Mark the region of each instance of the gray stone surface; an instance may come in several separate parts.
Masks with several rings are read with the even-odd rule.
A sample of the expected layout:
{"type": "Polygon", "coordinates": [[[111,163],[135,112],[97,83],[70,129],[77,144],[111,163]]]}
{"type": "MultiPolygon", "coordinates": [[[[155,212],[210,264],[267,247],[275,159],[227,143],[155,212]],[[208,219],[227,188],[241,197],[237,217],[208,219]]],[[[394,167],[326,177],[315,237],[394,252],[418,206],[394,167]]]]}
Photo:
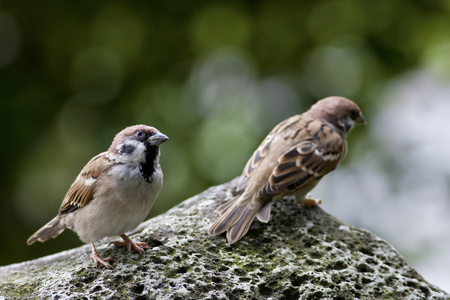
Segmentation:
{"type": "Polygon", "coordinates": [[[210,238],[206,232],[209,225],[216,216],[214,209],[221,203],[231,198],[236,181],[214,187],[180,204],[169,211],[142,224],[132,238],[139,241],[145,241],[154,246],[142,256],[128,253],[123,249],[115,249],[107,244],[108,240],[98,248],[102,256],[115,256],[114,270],[95,268],[89,260],[89,248],[85,246],[31,261],[0,268],[0,298],[13,299],[128,299],[361,299],[450,299],[448,294],[427,282],[386,242],[366,231],[345,224],[319,208],[300,208],[293,199],[284,199],[275,204],[270,222],[266,224],[255,221],[247,235],[238,243],[229,246],[224,235],[210,238]]]}

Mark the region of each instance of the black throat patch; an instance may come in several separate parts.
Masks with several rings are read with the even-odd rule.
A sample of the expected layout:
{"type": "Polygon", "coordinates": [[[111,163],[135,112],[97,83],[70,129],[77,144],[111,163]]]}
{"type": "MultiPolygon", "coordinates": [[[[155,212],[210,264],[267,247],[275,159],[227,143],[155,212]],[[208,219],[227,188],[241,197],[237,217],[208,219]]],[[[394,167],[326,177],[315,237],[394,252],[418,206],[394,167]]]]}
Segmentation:
{"type": "Polygon", "coordinates": [[[151,183],[153,179],[152,176],[155,170],[155,161],[159,153],[159,147],[156,147],[151,146],[147,147],[145,163],[141,163],[140,170],[144,178],[147,182],[151,183]]]}

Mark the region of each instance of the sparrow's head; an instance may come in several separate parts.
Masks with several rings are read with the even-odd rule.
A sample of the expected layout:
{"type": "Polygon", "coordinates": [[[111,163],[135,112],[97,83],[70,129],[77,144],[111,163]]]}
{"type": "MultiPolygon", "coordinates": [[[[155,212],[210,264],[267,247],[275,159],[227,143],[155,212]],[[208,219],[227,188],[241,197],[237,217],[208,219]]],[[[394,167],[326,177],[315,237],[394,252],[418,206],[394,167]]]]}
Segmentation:
{"type": "Polygon", "coordinates": [[[159,157],[159,146],[170,138],[168,137],[155,128],[147,125],[135,125],[126,128],[116,135],[108,151],[121,157],[121,161],[134,165],[145,163],[149,160],[153,161],[159,157]]]}
{"type": "Polygon", "coordinates": [[[360,109],[354,102],[348,99],[341,97],[334,96],[325,98],[319,101],[312,106],[308,112],[308,114],[315,118],[318,118],[328,123],[344,134],[348,133],[354,126],[356,124],[365,124],[366,122],[360,109]]]}

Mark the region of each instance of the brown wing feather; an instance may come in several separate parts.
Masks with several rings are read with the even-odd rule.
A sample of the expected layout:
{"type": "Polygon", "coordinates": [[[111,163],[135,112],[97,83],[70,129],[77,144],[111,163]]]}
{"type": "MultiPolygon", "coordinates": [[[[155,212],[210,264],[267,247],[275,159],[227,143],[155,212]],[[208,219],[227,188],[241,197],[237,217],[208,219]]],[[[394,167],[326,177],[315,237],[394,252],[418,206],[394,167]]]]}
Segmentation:
{"type": "Polygon", "coordinates": [[[112,164],[105,154],[108,152],[103,152],[90,160],[82,170],[66,194],[59,211],[60,214],[68,213],[86,205],[90,201],[94,198],[97,184],[97,179],[101,173],[107,172],[111,168],[112,164]]]}
{"type": "Polygon", "coordinates": [[[240,180],[238,184],[237,191],[243,190],[246,184],[248,179],[256,168],[258,167],[269,152],[271,144],[275,135],[273,130],[263,141],[260,145],[255,151],[249,160],[244,168],[244,170],[240,180]]]}
{"type": "Polygon", "coordinates": [[[344,138],[336,131],[326,124],[320,121],[311,121],[300,131],[296,132],[296,139],[301,141],[278,158],[278,163],[273,170],[266,185],[259,190],[259,198],[269,198],[278,195],[283,195],[305,187],[314,187],[317,182],[325,175],[335,169],[344,157],[346,152],[346,143],[344,138]]]}
{"type": "Polygon", "coordinates": [[[296,115],[279,123],[266,137],[263,141],[258,147],[253,154],[245,166],[237,187],[237,191],[241,191],[244,190],[249,178],[253,174],[255,169],[259,167],[263,161],[264,158],[269,154],[271,147],[272,142],[279,132],[283,132],[284,130],[301,122],[301,115],[296,115]]]}

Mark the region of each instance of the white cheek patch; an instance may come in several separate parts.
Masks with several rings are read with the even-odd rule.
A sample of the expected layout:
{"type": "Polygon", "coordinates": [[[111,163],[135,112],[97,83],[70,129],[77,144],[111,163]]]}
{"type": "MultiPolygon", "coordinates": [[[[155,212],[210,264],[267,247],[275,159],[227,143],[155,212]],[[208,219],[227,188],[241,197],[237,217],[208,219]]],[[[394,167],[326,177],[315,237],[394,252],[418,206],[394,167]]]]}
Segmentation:
{"type": "Polygon", "coordinates": [[[131,141],[125,140],[124,142],[120,144],[116,147],[117,151],[121,154],[132,154],[136,149],[137,145],[137,141],[129,140],[131,141]]]}
{"type": "Polygon", "coordinates": [[[143,143],[136,140],[127,140],[117,146],[117,149],[120,155],[119,159],[121,162],[128,163],[132,165],[136,165],[141,163],[145,161],[145,154],[146,148],[144,144],[143,143]]]}

